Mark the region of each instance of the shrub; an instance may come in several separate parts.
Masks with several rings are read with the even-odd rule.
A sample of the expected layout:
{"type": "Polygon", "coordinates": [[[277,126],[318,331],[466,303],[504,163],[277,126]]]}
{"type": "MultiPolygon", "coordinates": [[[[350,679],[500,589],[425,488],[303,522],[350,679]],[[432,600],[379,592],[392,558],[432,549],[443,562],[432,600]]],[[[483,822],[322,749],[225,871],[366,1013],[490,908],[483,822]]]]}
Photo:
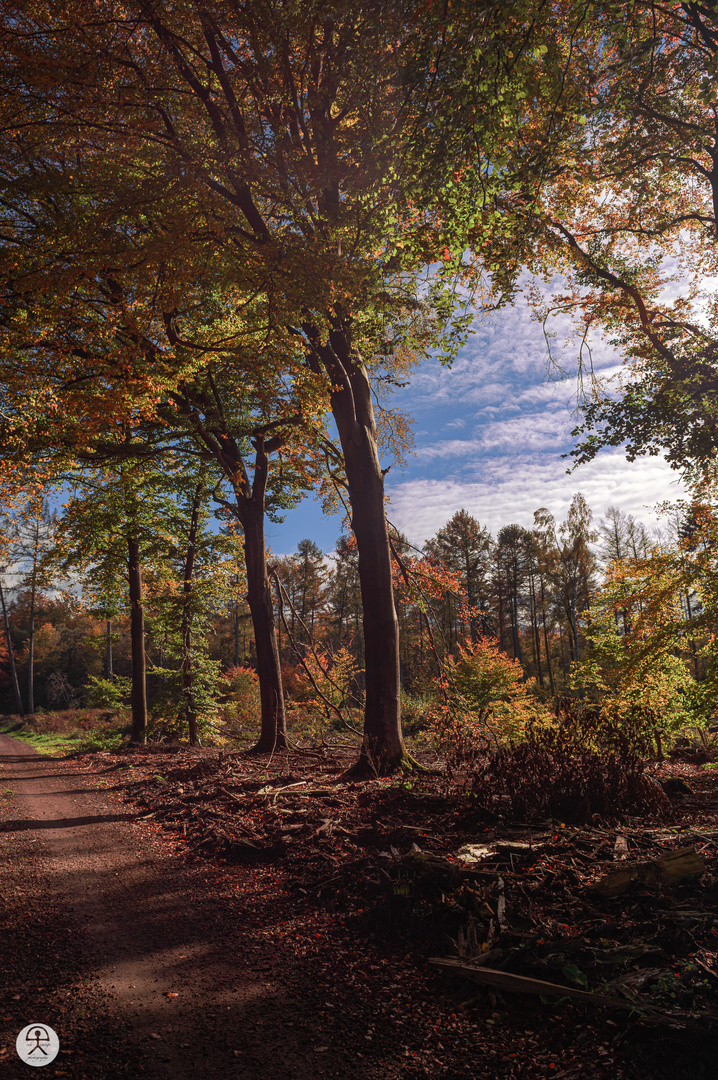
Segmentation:
{"type": "Polygon", "coordinates": [[[528,725],[549,721],[549,715],[534,695],[533,680],[525,681],[521,664],[501,651],[497,641],[484,637],[475,642],[460,646],[457,657],[449,657],[445,663],[445,675],[443,680],[444,702],[435,706],[431,720],[440,745],[449,755],[451,764],[470,761],[477,756],[523,737],[528,725]]]}
{"type": "Polygon", "coordinates": [[[428,694],[411,695],[402,693],[401,706],[402,725],[405,732],[410,735],[421,733],[430,727],[436,706],[436,700],[428,694]]]}
{"type": "Polygon", "coordinates": [[[45,694],[49,708],[76,708],[78,704],[74,689],[62,671],[54,669],[45,680],[45,694]]]}
{"type": "Polygon", "coordinates": [[[131,679],[127,677],[116,676],[111,680],[96,676],[89,676],[84,692],[86,702],[90,707],[102,709],[119,710],[125,708],[129,702],[131,687],[131,679]]]}
{"type": "Polygon", "coordinates": [[[216,726],[219,713],[218,696],[222,679],[219,662],[210,659],[198,651],[192,655],[192,683],[190,700],[183,685],[182,672],[168,669],[153,668],[153,674],[162,674],[166,680],[151,700],[150,709],[152,723],[163,738],[178,738],[186,735],[190,713],[194,711],[200,736],[213,736],[216,732],[216,726]]]}
{"type": "Polygon", "coordinates": [[[233,723],[241,725],[257,725],[261,719],[261,700],[257,673],[251,668],[240,666],[234,666],[224,673],[221,678],[224,718],[231,732],[233,723]]]}
{"type": "Polygon", "coordinates": [[[491,814],[500,813],[522,821],[552,818],[575,823],[586,822],[596,816],[605,820],[616,819],[629,812],[666,817],[671,805],[659,785],[647,772],[645,760],[621,728],[607,726],[602,732],[592,728],[593,741],[590,745],[582,734],[596,715],[592,710],[568,710],[555,726],[530,730],[522,743],[490,752],[474,765],[471,781],[472,792],[480,809],[491,814]]]}
{"type": "Polygon", "coordinates": [[[363,671],[359,668],[355,657],[344,645],[332,653],[315,645],[313,649],[308,650],[297,673],[297,688],[296,695],[298,699],[313,703],[331,719],[337,718],[336,709],[342,710],[347,706],[355,706],[364,700],[361,685],[363,671]]]}

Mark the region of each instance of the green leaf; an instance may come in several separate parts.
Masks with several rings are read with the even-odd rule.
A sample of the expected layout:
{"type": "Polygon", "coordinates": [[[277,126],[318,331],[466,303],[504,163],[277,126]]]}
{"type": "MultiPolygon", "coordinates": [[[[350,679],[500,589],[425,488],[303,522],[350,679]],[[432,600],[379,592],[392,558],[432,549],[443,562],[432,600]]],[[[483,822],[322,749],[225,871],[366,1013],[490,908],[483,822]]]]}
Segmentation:
{"type": "Polygon", "coordinates": [[[567,964],[562,969],[562,973],[566,979],[574,985],[584,990],[588,990],[589,986],[587,976],[574,964],[567,964]]]}

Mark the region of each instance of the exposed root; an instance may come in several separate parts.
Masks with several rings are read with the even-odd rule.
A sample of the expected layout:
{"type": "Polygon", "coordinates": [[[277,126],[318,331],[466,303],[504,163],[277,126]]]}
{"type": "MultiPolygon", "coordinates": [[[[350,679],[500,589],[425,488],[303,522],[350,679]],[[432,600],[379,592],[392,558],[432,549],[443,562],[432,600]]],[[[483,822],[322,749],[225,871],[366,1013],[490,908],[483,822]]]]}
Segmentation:
{"type": "Polygon", "coordinates": [[[371,754],[364,746],[358,760],[343,774],[342,779],[351,780],[363,780],[376,779],[391,776],[397,773],[406,774],[414,774],[419,773],[428,774],[433,771],[421,764],[403,748],[399,756],[392,758],[371,754]]]}

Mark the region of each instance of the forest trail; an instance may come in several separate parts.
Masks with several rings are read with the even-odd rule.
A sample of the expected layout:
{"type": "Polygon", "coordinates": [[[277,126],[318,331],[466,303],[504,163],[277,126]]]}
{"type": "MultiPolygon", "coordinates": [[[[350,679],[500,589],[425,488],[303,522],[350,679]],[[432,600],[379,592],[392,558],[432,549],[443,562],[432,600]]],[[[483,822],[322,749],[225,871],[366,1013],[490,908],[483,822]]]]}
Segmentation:
{"type": "Polygon", "coordinates": [[[2,734],[0,744],[0,1032],[2,1074],[12,1080],[29,1075],[15,1052],[16,1034],[30,1022],[47,1023],[59,1033],[61,1052],[47,1073],[81,1079],[135,1075],[160,1078],[280,1080],[366,1075],[347,1043],[331,1046],[325,1024],[289,986],[286,967],[269,943],[260,945],[214,882],[214,868],[190,863],[177,844],[132,812],[101,785],[109,783],[74,760],[44,759],[27,745],[2,734]]]}

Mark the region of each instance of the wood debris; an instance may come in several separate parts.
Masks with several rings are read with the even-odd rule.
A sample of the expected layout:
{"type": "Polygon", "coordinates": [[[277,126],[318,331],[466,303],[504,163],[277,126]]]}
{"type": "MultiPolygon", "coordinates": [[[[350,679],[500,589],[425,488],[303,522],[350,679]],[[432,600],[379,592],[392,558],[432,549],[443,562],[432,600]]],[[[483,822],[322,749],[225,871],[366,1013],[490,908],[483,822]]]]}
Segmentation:
{"type": "Polygon", "coordinates": [[[608,1006],[613,1008],[632,1009],[634,1004],[618,997],[578,990],[572,987],[514,974],[494,969],[445,958],[429,958],[429,963],[444,970],[498,990],[516,993],[525,993],[542,996],[565,997],[597,1006],[608,1006]]]}
{"type": "Polygon", "coordinates": [[[677,849],[659,859],[624,864],[621,868],[609,873],[588,887],[591,891],[603,897],[611,897],[621,895],[634,885],[647,886],[671,886],[692,878],[699,877],[705,872],[706,864],[702,856],[698,855],[694,847],[677,849]]]}

